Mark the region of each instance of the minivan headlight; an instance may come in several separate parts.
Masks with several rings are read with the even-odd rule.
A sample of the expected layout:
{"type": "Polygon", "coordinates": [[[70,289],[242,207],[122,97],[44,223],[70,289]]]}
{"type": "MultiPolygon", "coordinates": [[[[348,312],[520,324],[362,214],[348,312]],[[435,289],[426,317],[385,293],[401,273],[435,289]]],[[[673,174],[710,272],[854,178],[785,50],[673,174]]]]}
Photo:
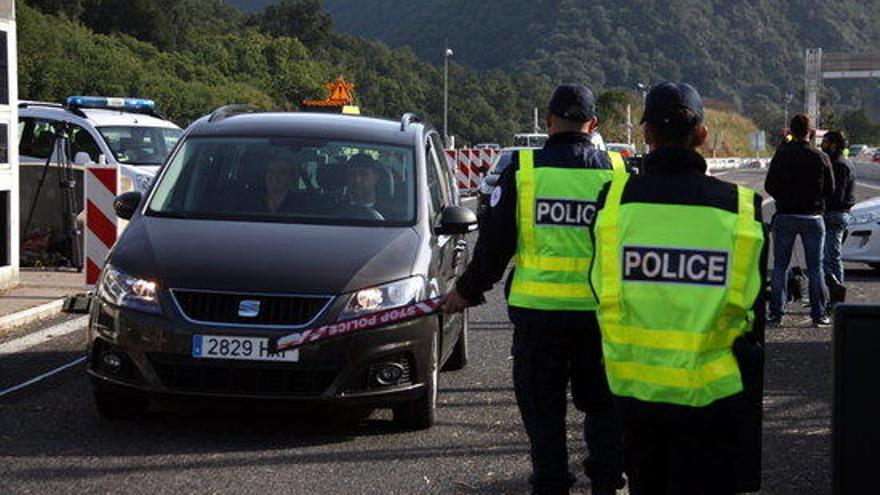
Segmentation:
{"type": "Polygon", "coordinates": [[[97,290],[99,296],[107,302],[114,305],[149,313],[160,314],[160,309],[158,298],[158,281],[142,279],[127,274],[115,268],[108,264],[104,269],[97,290]]]}
{"type": "Polygon", "coordinates": [[[424,279],[420,276],[417,276],[378,286],[362,289],[349,295],[345,308],[339,316],[339,321],[355,318],[367,314],[404,306],[417,302],[422,298],[424,291],[424,279]]]}

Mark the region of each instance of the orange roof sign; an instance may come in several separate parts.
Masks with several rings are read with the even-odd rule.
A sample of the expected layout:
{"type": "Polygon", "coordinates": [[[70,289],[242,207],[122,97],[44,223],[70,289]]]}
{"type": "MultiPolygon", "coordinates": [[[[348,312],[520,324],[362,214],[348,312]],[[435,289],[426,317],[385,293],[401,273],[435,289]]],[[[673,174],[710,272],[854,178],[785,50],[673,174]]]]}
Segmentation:
{"type": "Polygon", "coordinates": [[[336,81],[324,85],[329,91],[328,99],[322,100],[303,101],[302,104],[307,107],[342,107],[349,106],[354,104],[354,98],[352,92],[355,86],[347,82],[341,75],[336,81]]]}

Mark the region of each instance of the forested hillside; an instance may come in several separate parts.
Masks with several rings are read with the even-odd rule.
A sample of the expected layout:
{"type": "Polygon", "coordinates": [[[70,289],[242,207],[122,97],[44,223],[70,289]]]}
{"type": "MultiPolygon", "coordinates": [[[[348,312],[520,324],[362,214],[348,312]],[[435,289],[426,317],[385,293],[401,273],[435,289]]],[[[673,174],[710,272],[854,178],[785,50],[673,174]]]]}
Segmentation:
{"type": "MultiPolygon", "coordinates": [[[[446,39],[455,50],[456,59],[472,67],[500,68],[518,73],[540,74],[554,81],[579,81],[601,88],[633,88],[637,82],[649,83],[665,79],[686,80],[695,83],[706,96],[730,103],[774,128],[782,121],[781,97],[788,91],[799,94],[792,108],[802,108],[803,53],[807,47],[822,47],[829,51],[863,51],[880,49],[880,0],[802,0],[791,2],[772,0],[485,0],[478,2],[467,0],[324,0],[339,29],[352,34],[381,40],[395,46],[409,46],[419,55],[437,63],[446,39]]],[[[839,121],[846,112],[865,107],[876,119],[880,119],[880,80],[865,82],[827,83],[826,98],[839,121]]]]}
{"type": "MultiPolygon", "coordinates": [[[[182,124],[227,103],[252,103],[265,108],[297,109],[299,101],[326,97],[323,84],[343,75],[357,85],[356,95],[366,114],[396,118],[406,111],[415,111],[440,125],[442,116],[442,71],[405,49],[396,49],[332,31],[330,21],[317,1],[288,2],[285,6],[246,16],[219,0],[32,0],[18,3],[20,98],[55,101],[80,93],[153,97],[164,112],[182,124]]],[[[521,77],[499,71],[478,72],[453,63],[451,75],[455,82],[450,95],[450,132],[470,140],[508,142],[512,134],[531,127],[532,108],[544,105],[552,88],[547,80],[536,76],[521,77]]]]}
{"type": "MultiPolygon", "coordinates": [[[[439,125],[442,117],[442,70],[435,60],[422,60],[408,48],[391,48],[381,43],[337,33],[320,0],[289,0],[246,15],[222,0],[31,0],[19,4],[20,93],[22,98],[56,101],[77,93],[154,97],[162,111],[182,125],[229,102],[251,103],[267,109],[297,109],[301,100],[325,97],[324,83],[342,75],[357,85],[356,95],[365,114],[394,118],[413,110],[439,125]]],[[[462,142],[510,142],[513,133],[531,129],[533,107],[544,108],[555,81],[537,72],[477,70],[453,62],[450,71],[450,132],[462,142]]],[[[625,104],[634,104],[633,115],[638,119],[640,98],[636,91],[603,91],[599,104],[602,131],[608,141],[625,140],[625,104]]],[[[746,134],[755,128],[753,123],[715,105],[713,125],[723,133],[725,151],[739,154],[747,153],[746,134]]],[[[634,137],[637,143],[641,137],[637,128],[634,137]]]]}

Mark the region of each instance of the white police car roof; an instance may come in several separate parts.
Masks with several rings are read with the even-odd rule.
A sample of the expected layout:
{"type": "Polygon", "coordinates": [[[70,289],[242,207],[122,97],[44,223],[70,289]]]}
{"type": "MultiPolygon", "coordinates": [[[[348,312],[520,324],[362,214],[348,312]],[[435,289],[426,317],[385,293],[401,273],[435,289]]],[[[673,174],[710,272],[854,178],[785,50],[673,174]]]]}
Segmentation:
{"type": "Polygon", "coordinates": [[[74,112],[69,108],[56,103],[51,103],[28,101],[20,101],[19,115],[25,117],[39,117],[59,120],[80,121],[84,120],[96,127],[115,126],[138,127],[154,127],[180,129],[174,123],[143,113],[129,112],[113,109],[77,108],[86,118],[74,112]]]}

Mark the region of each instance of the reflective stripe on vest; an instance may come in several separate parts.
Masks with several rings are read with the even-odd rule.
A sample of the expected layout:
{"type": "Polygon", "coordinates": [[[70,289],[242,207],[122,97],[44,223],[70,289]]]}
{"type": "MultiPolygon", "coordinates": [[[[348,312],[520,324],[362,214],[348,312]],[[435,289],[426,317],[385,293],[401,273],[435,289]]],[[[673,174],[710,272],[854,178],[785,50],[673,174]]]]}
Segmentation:
{"type": "Polygon", "coordinates": [[[530,150],[519,151],[519,167],[516,173],[517,197],[517,225],[518,237],[514,276],[508,299],[509,305],[523,308],[545,310],[595,310],[597,304],[589,284],[589,270],[592,260],[593,247],[589,229],[595,219],[597,197],[603,186],[616,174],[625,174],[625,164],[619,153],[610,153],[613,170],[551,167],[534,168],[534,152],[530,150]]]}
{"type": "Polygon", "coordinates": [[[738,186],[738,213],[734,214],[717,208],[681,205],[635,203],[620,205],[626,181],[613,181],[596,225],[596,258],[592,273],[592,284],[599,298],[598,317],[602,334],[606,371],[612,392],[616,395],[647,401],[701,407],[741,391],[743,387],[738,365],[732,351],[734,339],[750,330],[754,316],[750,307],[761,288],[759,261],[764,241],[762,225],[755,221],[754,191],[738,186]]]}

